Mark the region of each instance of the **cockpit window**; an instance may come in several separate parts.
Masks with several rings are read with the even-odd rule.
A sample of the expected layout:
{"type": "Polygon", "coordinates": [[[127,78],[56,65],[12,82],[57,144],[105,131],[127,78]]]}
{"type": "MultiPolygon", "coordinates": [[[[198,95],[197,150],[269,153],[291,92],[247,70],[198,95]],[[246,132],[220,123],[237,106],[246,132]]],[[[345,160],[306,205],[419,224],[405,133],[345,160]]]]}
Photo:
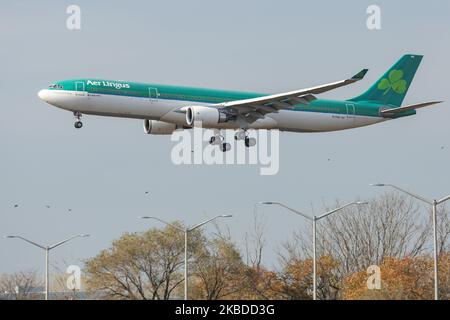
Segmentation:
{"type": "Polygon", "coordinates": [[[50,87],[49,88],[59,89],[63,89],[63,86],[58,84],[52,84],[48,86],[50,87]]]}

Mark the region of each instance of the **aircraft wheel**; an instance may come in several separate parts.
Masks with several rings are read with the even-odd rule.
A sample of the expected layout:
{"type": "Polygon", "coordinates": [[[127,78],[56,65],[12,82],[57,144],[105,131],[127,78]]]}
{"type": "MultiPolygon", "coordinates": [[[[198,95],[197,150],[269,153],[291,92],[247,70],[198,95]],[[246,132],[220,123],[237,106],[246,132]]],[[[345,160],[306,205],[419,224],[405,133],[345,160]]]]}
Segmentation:
{"type": "Polygon", "coordinates": [[[77,121],[74,123],[74,127],[78,129],[82,128],[83,125],[81,121],[77,121]]]}
{"type": "Polygon", "coordinates": [[[251,147],[256,145],[256,139],[254,138],[250,138],[246,137],[245,140],[245,146],[247,147],[251,147]]]}
{"type": "Polygon", "coordinates": [[[221,151],[225,152],[230,150],[231,148],[231,144],[229,143],[223,143],[221,146],[221,151]]]}
{"type": "Polygon", "coordinates": [[[240,130],[236,132],[234,136],[235,140],[244,140],[246,137],[246,131],[242,130],[240,130]]]}
{"type": "Polygon", "coordinates": [[[214,145],[219,144],[223,141],[223,137],[219,135],[215,135],[210,138],[209,143],[214,145]]]}
{"type": "Polygon", "coordinates": [[[209,144],[214,144],[216,140],[216,137],[215,136],[211,136],[209,142],[209,144]]]}

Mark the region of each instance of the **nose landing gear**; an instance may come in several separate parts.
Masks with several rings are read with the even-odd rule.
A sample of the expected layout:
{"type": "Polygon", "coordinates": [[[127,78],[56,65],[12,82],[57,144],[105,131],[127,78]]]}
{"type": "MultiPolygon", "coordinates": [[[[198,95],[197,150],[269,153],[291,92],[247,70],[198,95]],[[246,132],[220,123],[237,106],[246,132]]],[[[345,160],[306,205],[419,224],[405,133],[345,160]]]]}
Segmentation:
{"type": "Polygon", "coordinates": [[[83,124],[80,119],[81,119],[82,114],[80,112],[76,111],[75,113],[74,111],[74,116],[76,120],[75,121],[74,126],[77,130],[78,129],[82,128],[83,124]]]}

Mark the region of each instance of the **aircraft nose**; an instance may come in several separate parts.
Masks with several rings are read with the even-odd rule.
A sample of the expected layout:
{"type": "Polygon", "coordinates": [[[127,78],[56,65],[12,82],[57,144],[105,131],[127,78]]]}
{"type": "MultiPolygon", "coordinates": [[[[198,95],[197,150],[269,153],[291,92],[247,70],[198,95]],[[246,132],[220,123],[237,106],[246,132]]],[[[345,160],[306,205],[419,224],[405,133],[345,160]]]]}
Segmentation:
{"type": "Polygon", "coordinates": [[[46,101],[47,94],[47,90],[45,89],[43,89],[39,91],[38,94],[37,94],[40,99],[46,101]]]}

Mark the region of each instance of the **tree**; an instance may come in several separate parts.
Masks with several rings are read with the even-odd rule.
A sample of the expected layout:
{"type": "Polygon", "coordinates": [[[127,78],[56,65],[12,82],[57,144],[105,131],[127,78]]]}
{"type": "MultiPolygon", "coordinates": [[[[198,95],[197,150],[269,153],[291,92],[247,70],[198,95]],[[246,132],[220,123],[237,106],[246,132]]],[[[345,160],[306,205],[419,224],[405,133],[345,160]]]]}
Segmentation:
{"type": "Polygon", "coordinates": [[[265,223],[257,213],[257,205],[255,204],[253,208],[253,223],[251,232],[246,232],[244,238],[246,264],[257,270],[261,267],[262,260],[262,256],[266,241],[264,237],[265,227],[265,223]]]}
{"type": "MultiPolygon", "coordinates": [[[[387,258],[412,258],[431,253],[432,246],[431,239],[431,214],[411,198],[395,192],[384,194],[380,197],[371,201],[368,206],[360,207],[349,207],[334,215],[328,217],[318,222],[317,233],[317,255],[332,257],[337,263],[334,274],[340,281],[335,282],[336,288],[329,288],[329,292],[339,290],[339,283],[349,275],[366,269],[371,265],[379,265],[387,258]]],[[[308,228],[299,233],[295,233],[293,239],[283,244],[283,250],[280,254],[281,260],[284,264],[295,259],[299,261],[312,258],[311,229],[309,225],[308,228]]],[[[450,225],[445,207],[441,207],[438,213],[439,252],[444,253],[448,247],[450,229],[450,225]]],[[[431,266],[428,272],[432,274],[431,266]]]]}
{"type": "Polygon", "coordinates": [[[446,251],[448,252],[442,253],[439,257],[439,265],[438,263],[439,269],[439,293],[440,299],[444,300],[450,300],[450,252],[446,251]]]}
{"type": "Polygon", "coordinates": [[[236,299],[255,300],[267,300],[286,299],[280,289],[281,285],[278,273],[267,269],[261,265],[257,267],[247,266],[244,273],[244,278],[240,285],[242,288],[235,297],[236,299]]]}
{"type": "MultiPolygon", "coordinates": [[[[110,249],[104,250],[97,256],[86,261],[86,284],[89,289],[103,292],[111,298],[120,299],[146,299],[158,300],[171,298],[177,288],[184,280],[181,270],[184,263],[184,233],[168,225],[165,229],[153,229],[140,233],[125,234],[119,239],[115,241],[110,249]]],[[[189,233],[189,245],[188,257],[189,259],[205,239],[198,229],[189,233]]],[[[180,223],[174,222],[178,226],[183,227],[180,223]]]]}
{"type": "MultiPolygon", "coordinates": [[[[279,274],[278,288],[275,290],[281,293],[285,299],[295,300],[302,299],[300,300],[312,299],[313,280],[312,267],[312,259],[308,259],[302,260],[294,258],[291,261],[285,261],[283,269],[279,274]]],[[[329,256],[322,256],[318,258],[317,265],[317,295],[318,299],[336,299],[336,294],[339,287],[339,279],[336,273],[338,262],[329,256]]]]}
{"type": "MultiPolygon", "coordinates": [[[[342,297],[345,299],[414,299],[433,299],[434,291],[434,286],[432,269],[433,261],[430,256],[420,256],[416,257],[406,257],[402,258],[386,257],[380,265],[381,289],[368,289],[367,282],[368,275],[365,270],[354,273],[344,279],[342,289],[342,297]]],[[[439,265],[440,273],[439,277],[440,283],[440,295],[441,299],[448,299],[448,293],[450,273],[450,254],[446,253],[440,257],[439,265]]]]}
{"type": "MultiPolygon", "coordinates": [[[[438,254],[444,254],[450,252],[450,216],[446,206],[441,204],[437,209],[437,226],[438,254]]],[[[431,211],[430,216],[431,218],[431,211]]]]}
{"type": "Polygon", "coordinates": [[[282,299],[283,295],[274,289],[279,288],[279,281],[277,272],[267,269],[262,262],[263,253],[266,243],[264,235],[266,228],[266,221],[261,216],[257,214],[257,205],[255,204],[253,208],[253,220],[252,229],[244,234],[245,267],[242,273],[243,277],[239,283],[241,289],[232,296],[236,299],[255,300],[267,300],[282,299]]]}
{"type": "MultiPolygon", "coordinates": [[[[380,264],[385,257],[414,257],[426,251],[430,232],[429,219],[420,213],[420,207],[410,198],[397,193],[387,193],[370,202],[368,206],[357,206],[349,207],[336,214],[318,222],[317,233],[317,254],[331,256],[339,262],[338,269],[342,276],[364,269],[373,264],[380,264]]],[[[285,255],[290,256],[308,258],[312,257],[311,242],[312,235],[309,228],[294,235],[294,239],[284,245],[285,255]]]]}
{"type": "Polygon", "coordinates": [[[194,274],[195,284],[192,289],[194,293],[190,295],[195,298],[210,300],[223,299],[237,293],[242,290],[241,284],[244,279],[244,274],[245,266],[243,262],[239,251],[229,237],[220,237],[207,241],[203,249],[196,253],[194,265],[194,274]]]}
{"type": "Polygon", "coordinates": [[[7,299],[22,300],[26,300],[36,298],[33,294],[33,289],[43,286],[43,281],[39,280],[36,271],[21,271],[13,274],[0,276],[0,293],[4,295],[7,299]]]}

